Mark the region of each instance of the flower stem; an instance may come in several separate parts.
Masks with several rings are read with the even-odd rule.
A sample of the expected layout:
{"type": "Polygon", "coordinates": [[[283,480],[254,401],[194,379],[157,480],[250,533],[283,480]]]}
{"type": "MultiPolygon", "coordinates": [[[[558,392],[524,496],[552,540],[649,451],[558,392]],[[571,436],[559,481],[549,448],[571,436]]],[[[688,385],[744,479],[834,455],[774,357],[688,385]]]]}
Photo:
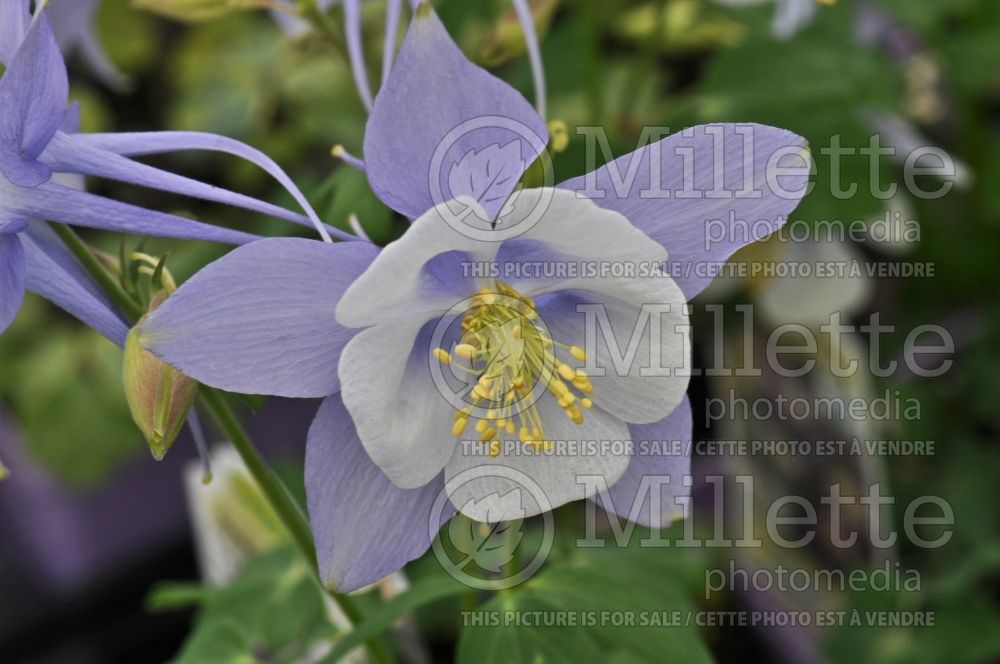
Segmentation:
{"type": "MultiPolygon", "coordinates": [[[[315,550],[308,522],[303,512],[282,482],[267,464],[221,393],[204,385],[198,390],[203,404],[239,454],[291,537],[316,574],[318,583],[322,586],[317,567],[315,550]]],[[[122,310],[131,322],[138,320],[145,312],[139,303],[127,293],[115,277],[95,256],[72,228],[62,224],[49,224],[71,252],[105,292],[122,310]]],[[[363,617],[352,598],[323,587],[353,625],[363,617]]],[[[393,661],[381,643],[373,639],[365,644],[370,660],[379,664],[393,661]]]]}
{"type": "Polygon", "coordinates": [[[49,227],[53,229],[74,256],[118,307],[133,321],[138,320],[145,312],[139,304],[124,289],[115,277],[96,257],[90,249],[70,227],[60,223],[48,223],[49,227]]]}

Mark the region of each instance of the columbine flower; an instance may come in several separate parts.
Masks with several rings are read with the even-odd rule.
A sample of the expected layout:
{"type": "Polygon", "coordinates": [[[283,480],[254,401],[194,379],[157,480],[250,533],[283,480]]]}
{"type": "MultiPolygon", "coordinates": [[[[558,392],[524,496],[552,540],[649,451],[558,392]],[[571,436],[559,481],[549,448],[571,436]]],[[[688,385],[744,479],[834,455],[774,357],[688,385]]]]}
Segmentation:
{"type": "MultiPolygon", "coordinates": [[[[690,458],[560,444],[591,441],[690,440],[692,424],[682,369],[688,363],[685,302],[708,285],[712,266],[752,239],[737,231],[706,248],[706,225],[712,219],[752,219],[761,235],[779,227],[805,190],[807,167],[781,180],[788,197],[764,187],[765,164],[780,148],[796,154],[805,166],[804,140],[786,131],[753,125],[751,135],[731,125],[699,126],[643,148],[585,176],[551,187],[513,192],[526,167],[544,150],[545,123],[516,91],[466,60],[428,6],[417,9],[392,73],[375,101],[365,137],[365,167],[372,189],[387,205],[415,220],[403,237],[383,250],[362,242],[331,244],[302,239],[267,239],[239,248],[189,279],[139,330],[141,340],[153,353],[201,382],[230,391],[291,397],[326,397],[309,432],[306,467],[309,508],[323,578],[343,591],[358,588],[399,568],[428,549],[432,505],[449,480],[471,466],[515,468],[543,488],[551,508],[596,492],[579,481],[582,475],[602,476],[612,489],[598,500],[630,519],[657,527],[676,517],[690,458]],[[641,322],[643,305],[658,305],[660,336],[645,327],[633,361],[616,371],[607,339],[586,340],[585,316],[577,305],[601,306],[620,345],[641,322]],[[537,265],[658,265],[666,262],[676,280],[656,272],[609,276],[530,272],[537,265]],[[646,474],[673,478],[659,505],[631,505],[646,474]],[[746,196],[682,196],[721,188],[758,190],[746,196]],[[444,389],[465,377],[466,391],[444,389]],[[618,191],[625,173],[634,179],[626,191],[618,191]],[[666,368],[655,376],[639,368],[654,366],[666,368]]],[[[476,519],[506,519],[503,479],[466,482],[450,496],[453,508],[476,519]]]]}
{"type": "Polygon", "coordinates": [[[67,176],[96,176],[228,204],[315,227],[323,234],[339,232],[324,227],[299,191],[278,166],[259,151],[225,137],[192,132],[165,132],[110,134],[78,134],[77,108],[68,106],[68,83],[65,65],[44,11],[31,18],[28,0],[8,0],[0,4],[0,61],[7,67],[0,82],[0,217],[4,221],[0,233],[0,333],[7,327],[18,310],[25,288],[46,297],[121,345],[125,338],[124,326],[61,243],[40,220],[139,234],[241,244],[257,239],[256,235],[227,229],[110,200],[64,185],[67,176]],[[264,202],[139,163],[128,157],[190,149],[213,150],[231,153],[261,166],[289,190],[309,216],[304,216],[264,202]]]}

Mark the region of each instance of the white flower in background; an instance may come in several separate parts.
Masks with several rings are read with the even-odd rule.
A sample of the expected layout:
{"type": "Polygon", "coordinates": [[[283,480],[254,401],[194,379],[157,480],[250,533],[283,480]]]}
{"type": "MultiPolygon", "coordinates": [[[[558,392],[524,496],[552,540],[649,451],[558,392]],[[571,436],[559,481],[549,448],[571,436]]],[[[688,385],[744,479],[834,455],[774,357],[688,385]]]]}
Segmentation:
{"type": "Polygon", "coordinates": [[[717,3],[735,7],[744,6],[760,5],[771,3],[775,4],[775,12],[772,24],[772,35],[778,39],[789,39],[806,27],[814,20],[818,9],[818,4],[828,5],[833,4],[834,0],[715,0],[717,3]]]}
{"type": "Polygon", "coordinates": [[[184,481],[197,555],[203,579],[210,585],[222,585],[234,579],[248,558],[274,548],[282,543],[286,537],[279,520],[265,497],[235,450],[227,446],[219,446],[212,450],[210,457],[212,475],[209,482],[203,462],[192,462],[185,471],[184,481]]]}

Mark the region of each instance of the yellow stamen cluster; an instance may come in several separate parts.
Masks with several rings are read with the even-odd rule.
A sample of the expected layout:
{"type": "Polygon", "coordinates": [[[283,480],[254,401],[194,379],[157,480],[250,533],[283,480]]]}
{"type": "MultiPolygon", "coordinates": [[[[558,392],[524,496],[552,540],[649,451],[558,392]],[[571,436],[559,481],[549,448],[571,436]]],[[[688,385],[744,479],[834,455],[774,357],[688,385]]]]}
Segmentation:
{"type": "Polygon", "coordinates": [[[469,308],[462,320],[462,337],[451,353],[441,348],[433,349],[436,360],[478,377],[470,393],[472,405],[456,412],[452,433],[456,438],[465,432],[470,419],[477,419],[475,430],[491,456],[499,456],[503,436],[516,436],[522,443],[544,451],[552,449],[552,441],[548,439],[536,404],[539,388],[550,393],[569,420],[579,425],[584,422],[584,411],[594,406],[589,396],[593,387],[586,372],[557,357],[557,351],[580,363],[586,363],[586,352],[578,346],[568,346],[554,341],[540,322],[533,301],[499,280],[491,288],[483,288],[471,299],[469,308]]]}

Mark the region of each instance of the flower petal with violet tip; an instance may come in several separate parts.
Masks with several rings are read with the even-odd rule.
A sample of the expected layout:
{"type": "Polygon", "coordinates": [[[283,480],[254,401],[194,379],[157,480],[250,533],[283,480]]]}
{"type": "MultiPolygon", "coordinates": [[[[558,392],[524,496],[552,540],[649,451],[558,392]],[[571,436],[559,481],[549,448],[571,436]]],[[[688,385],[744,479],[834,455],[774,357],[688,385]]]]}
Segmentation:
{"type": "Polygon", "coordinates": [[[68,83],[65,65],[46,18],[42,15],[31,27],[0,81],[0,108],[4,109],[0,116],[0,173],[13,183],[26,187],[38,186],[48,180],[51,174],[48,168],[36,161],[62,123],[68,101],[68,83]]]}
{"type": "Polygon", "coordinates": [[[339,395],[333,395],[323,402],[309,431],[306,455],[306,487],[310,520],[316,546],[320,573],[323,582],[341,592],[348,592],[372,583],[401,568],[408,562],[421,556],[431,545],[431,533],[453,515],[454,511],[446,500],[434,524],[430,523],[435,502],[443,490],[443,478],[439,476],[421,488],[406,490],[396,487],[370,459],[361,443],[339,395]]]}
{"type": "Polygon", "coordinates": [[[458,443],[446,468],[445,479],[451,501],[458,511],[475,520],[495,522],[533,516],[572,501],[585,499],[591,495],[594,482],[588,479],[599,475],[609,487],[620,478],[629,464],[629,457],[623,444],[629,436],[626,424],[596,406],[587,412],[582,426],[571,422],[553,400],[543,397],[537,404],[540,417],[544,423],[546,437],[554,443],[551,452],[528,453],[523,441],[513,440],[510,444],[524,446],[522,450],[491,457],[483,452],[484,443],[476,440],[458,443]],[[526,475],[535,485],[520,479],[520,474],[526,475]],[[535,495],[540,490],[544,496],[535,495]]]}
{"type": "Polygon", "coordinates": [[[372,459],[396,485],[407,490],[422,486],[433,479],[446,464],[454,448],[455,438],[451,433],[455,409],[436,388],[430,372],[431,353],[429,324],[422,316],[374,326],[357,334],[344,349],[339,369],[342,398],[354,421],[361,440],[372,459]]]}
{"type": "Polygon", "coordinates": [[[370,185],[384,203],[413,219],[420,216],[436,204],[464,196],[484,196],[490,200],[480,202],[491,219],[499,212],[507,195],[512,192],[525,168],[545,149],[547,130],[545,123],[519,92],[469,61],[453,41],[428,3],[418,6],[395,63],[386,82],[376,98],[365,132],[364,157],[370,185]],[[448,178],[451,170],[464,162],[464,169],[476,164],[483,173],[457,178],[448,178]],[[491,149],[486,160],[467,158],[489,148],[502,148],[516,140],[519,149],[491,149]],[[483,181],[502,178],[502,184],[482,186],[483,181]],[[458,192],[449,186],[449,179],[456,187],[463,186],[458,192]]]}
{"type": "Polygon", "coordinates": [[[0,333],[6,330],[15,318],[23,300],[25,288],[25,261],[24,250],[18,234],[0,232],[0,333]]]}
{"type": "Polygon", "coordinates": [[[618,158],[588,174],[564,182],[558,187],[573,190],[607,209],[618,211],[652,238],[666,247],[670,255],[671,272],[689,301],[712,281],[711,269],[728,258],[742,246],[763,237],[781,227],[806,192],[811,164],[805,139],[785,130],[757,124],[717,124],[696,126],[618,158]],[[780,174],[777,167],[788,168],[789,174],[780,174]]]}
{"type": "Polygon", "coordinates": [[[657,528],[669,526],[672,521],[685,516],[685,498],[690,495],[691,488],[684,486],[684,478],[690,475],[690,456],[693,426],[690,402],[686,397],[673,412],[661,421],[643,425],[630,425],[629,430],[635,449],[625,474],[611,486],[606,495],[600,493],[591,498],[608,511],[641,525],[657,528]],[[651,501],[658,496],[659,506],[651,501]]]}
{"type": "Polygon", "coordinates": [[[361,242],[334,244],[296,238],[265,239],[237,249],[204,268],[182,286],[140,326],[140,341],[150,351],[188,376],[213,387],[234,392],[304,398],[324,397],[338,390],[337,367],[343,347],[355,332],[337,324],[333,312],[344,289],[365,269],[379,250],[373,245],[361,242]]]}

